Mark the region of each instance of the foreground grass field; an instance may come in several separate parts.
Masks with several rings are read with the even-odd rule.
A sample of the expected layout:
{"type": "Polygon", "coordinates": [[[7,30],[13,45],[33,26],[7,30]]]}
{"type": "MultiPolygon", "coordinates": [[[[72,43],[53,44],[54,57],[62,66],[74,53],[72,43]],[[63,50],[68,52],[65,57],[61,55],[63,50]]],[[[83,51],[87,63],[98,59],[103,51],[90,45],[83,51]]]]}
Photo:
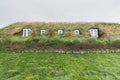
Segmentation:
{"type": "Polygon", "coordinates": [[[120,53],[116,53],[102,54],[98,53],[84,54],[69,54],[51,53],[53,52],[45,53],[2,53],[1,51],[0,56],[0,80],[120,80],[120,53]]]}

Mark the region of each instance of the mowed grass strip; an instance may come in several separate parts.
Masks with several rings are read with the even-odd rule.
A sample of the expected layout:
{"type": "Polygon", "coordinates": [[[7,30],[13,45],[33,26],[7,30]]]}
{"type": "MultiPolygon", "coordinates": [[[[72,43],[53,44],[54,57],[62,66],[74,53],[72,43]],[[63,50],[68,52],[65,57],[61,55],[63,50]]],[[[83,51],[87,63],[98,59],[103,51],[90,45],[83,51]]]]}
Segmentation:
{"type": "Polygon", "coordinates": [[[42,53],[2,53],[1,51],[0,56],[0,80],[120,80],[120,53],[116,53],[102,54],[98,53],[82,54],[70,54],[54,53],[50,52],[44,53],[40,52],[42,53]]]}

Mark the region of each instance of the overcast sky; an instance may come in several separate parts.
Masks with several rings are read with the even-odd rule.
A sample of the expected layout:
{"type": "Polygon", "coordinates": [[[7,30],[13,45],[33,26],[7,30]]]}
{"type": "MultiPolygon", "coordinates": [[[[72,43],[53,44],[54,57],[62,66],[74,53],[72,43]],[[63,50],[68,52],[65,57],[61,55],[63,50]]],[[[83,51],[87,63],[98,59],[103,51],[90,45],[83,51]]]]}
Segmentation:
{"type": "Polygon", "coordinates": [[[42,22],[40,21],[53,22],[88,22],[113,22],[120,23],[120,0],[0,0],[0,27],[2,27],[10,24],[16,22],[20,22],[27,21],[25,22],[37,21],[42,22]]]}

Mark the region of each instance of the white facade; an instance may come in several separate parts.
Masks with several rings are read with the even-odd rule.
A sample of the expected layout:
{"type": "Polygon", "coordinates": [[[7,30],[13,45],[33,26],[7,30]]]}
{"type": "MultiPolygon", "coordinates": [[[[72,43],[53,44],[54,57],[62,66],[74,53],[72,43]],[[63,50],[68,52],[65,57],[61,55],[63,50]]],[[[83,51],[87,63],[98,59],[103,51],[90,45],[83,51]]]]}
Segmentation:
{"type": "Polygon", "coordinates": [[[58,34],[63,34],[63,30],[58,30],[58,34]]]}
{"type": "Polygon", "coordinates": [[[74,30],[74,34],[76,35],[79,35],[80,33],[80,31],[78,30],[74,30]]]}
{"type": "Polygon", "coordinates": [[[98,37],[98,29],[90,29],[89,31],[91,36],[94,37],[98,37]]]}
{"type": "Polygon", "coordinates": [[[40,34],[42,35],[46,34],[46,30],[41,30],[40,34]]]}
{"type": "Polygon", "coordinates": [[[31,29],[23,29],[23,37],[27,37],[31,35],[31,29]]]}

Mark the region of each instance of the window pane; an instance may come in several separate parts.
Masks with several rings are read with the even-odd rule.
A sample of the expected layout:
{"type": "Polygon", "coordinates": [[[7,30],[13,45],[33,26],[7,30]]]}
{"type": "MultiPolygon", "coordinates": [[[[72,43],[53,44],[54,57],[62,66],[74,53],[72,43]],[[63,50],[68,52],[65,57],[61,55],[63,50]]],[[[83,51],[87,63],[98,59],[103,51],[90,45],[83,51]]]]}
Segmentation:
{"type": "Polygon", "coordinates": [[[31,30],[28,30],[28,36],[30,36],[31,32],[31,30]]]}
{"type": "Polygon", "coordinates": [[[63,30],[58,30],[58,34],[63,34],[63,30]]]}
{"type": "Polygon", "coordinates": [[[79,35],[79,30],[75,30],[74,33],[74,34],[79,35]]]}
{"type": "Polygon", "coordinates": [[[26,37],[31,35],[31,29],[23,29],[23,37],[26,37]]]}
{"type": "Polygon", "coordinates": [[[46,30],[41,30],[41,35],[46,33],[46,30]]]}

